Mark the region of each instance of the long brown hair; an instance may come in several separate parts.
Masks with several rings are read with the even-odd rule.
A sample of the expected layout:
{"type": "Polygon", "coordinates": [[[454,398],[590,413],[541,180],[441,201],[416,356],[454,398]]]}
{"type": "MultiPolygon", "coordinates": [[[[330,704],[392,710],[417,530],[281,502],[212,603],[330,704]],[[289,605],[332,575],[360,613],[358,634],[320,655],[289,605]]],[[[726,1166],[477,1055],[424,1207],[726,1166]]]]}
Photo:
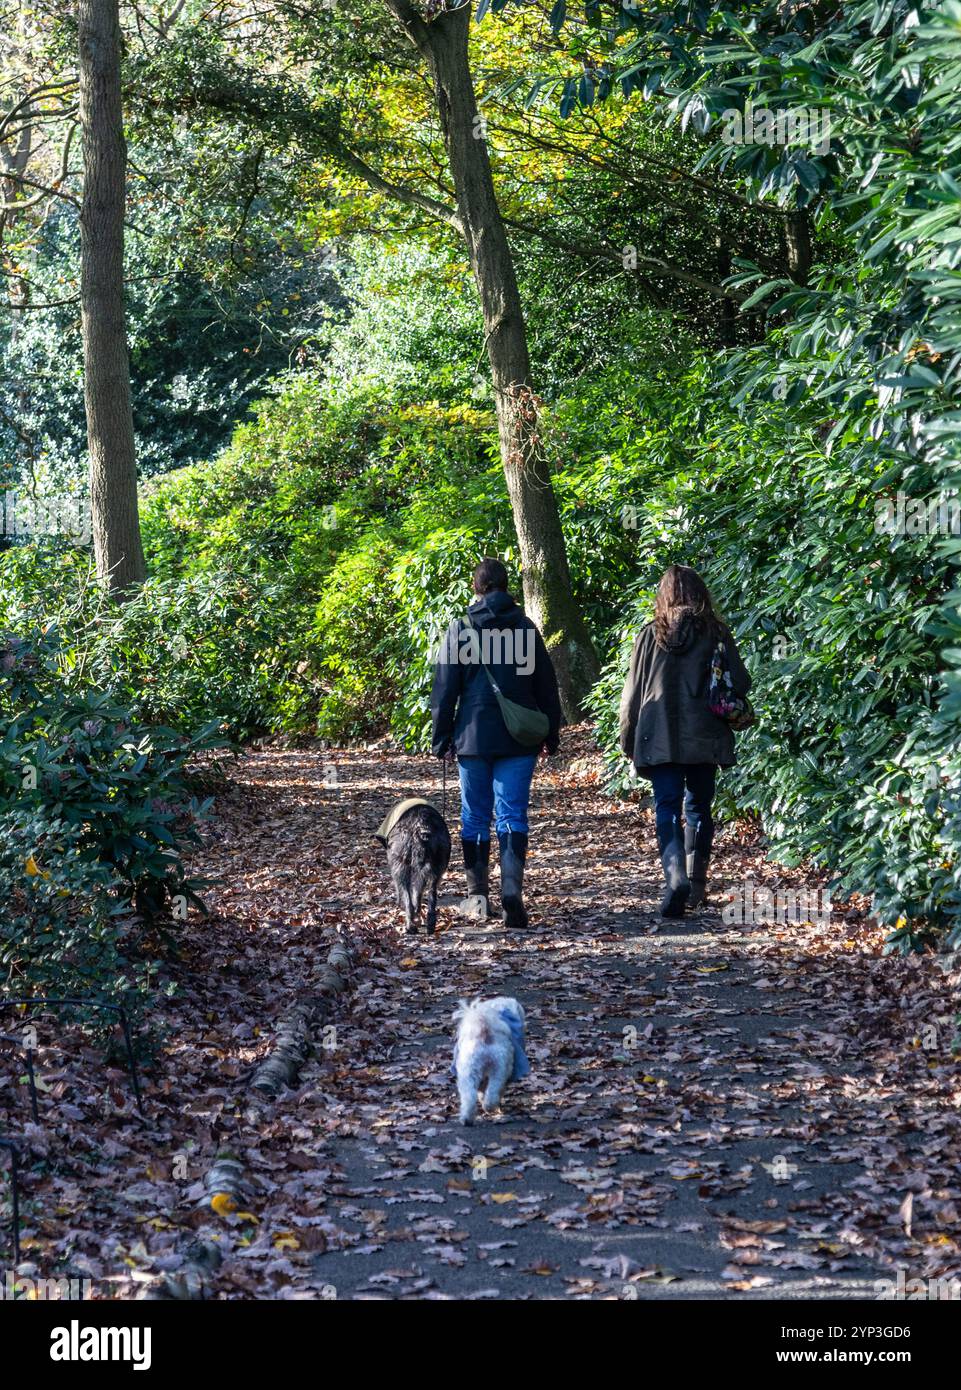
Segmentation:
{"type": "Polygon", "coordinates": [[[694,569],[681,565],[670,565],[660,580],[655,603],[653,620],[656,640],[659,646],[666,647],[682,621],[686,618],[690,620],[698,632],[716,631],[720,623],[711,595],[703,579],[694,569]]]}

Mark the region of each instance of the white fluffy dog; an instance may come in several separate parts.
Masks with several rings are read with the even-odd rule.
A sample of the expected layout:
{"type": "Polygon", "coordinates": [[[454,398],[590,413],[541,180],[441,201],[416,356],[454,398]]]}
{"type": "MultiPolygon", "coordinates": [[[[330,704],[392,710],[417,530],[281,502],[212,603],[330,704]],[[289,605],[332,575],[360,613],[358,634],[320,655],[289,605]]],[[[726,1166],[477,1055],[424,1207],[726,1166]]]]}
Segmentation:
{"type": "Polygon", "coordinates": [[[530,1067],[524,1050],[525,1036],[525,1017],[523,1008],[516,999],[504,996],[490,999],[461,1000],[452,1018],[458,1025],[454,1049],[453,1067],[460,1099],[460,1121],[467,1126],[473,1124],[477,1112],[478,1092],[484,1087],[483,1107],[486,1112],[498,1107],[505,1084],[528,1074],[530,1067]]]}

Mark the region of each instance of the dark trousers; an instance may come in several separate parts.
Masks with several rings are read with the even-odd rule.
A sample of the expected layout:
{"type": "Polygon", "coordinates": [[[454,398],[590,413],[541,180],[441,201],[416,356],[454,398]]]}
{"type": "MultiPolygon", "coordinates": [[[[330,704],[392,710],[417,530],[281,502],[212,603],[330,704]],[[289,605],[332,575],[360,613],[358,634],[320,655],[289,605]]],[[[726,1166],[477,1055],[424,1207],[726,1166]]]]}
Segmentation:
{"type": "Polygon", "coordinates": [[[688,827],[709,853],[713,835],[712,803],[715,792],[716,766],[711,763],[687,764],[667,763],[650,767],[646,771],[652,783],[658,840],[662,848],[681,832],[682,809],[688,827]]]}

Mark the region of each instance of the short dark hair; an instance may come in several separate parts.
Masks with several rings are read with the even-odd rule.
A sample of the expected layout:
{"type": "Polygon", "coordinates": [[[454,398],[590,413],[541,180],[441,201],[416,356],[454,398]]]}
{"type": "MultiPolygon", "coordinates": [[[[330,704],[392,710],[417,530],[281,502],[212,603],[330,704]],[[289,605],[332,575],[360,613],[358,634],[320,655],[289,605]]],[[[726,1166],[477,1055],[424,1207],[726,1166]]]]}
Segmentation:
{"type": "Polygon", "coordinates": [[[475,594],[482,596],[497,590],[506,592],[508,588],[508,576],[506,568],[502,562],[495,558],[484,558],[476,567],[473,574],[473,586],[475,594]]]}

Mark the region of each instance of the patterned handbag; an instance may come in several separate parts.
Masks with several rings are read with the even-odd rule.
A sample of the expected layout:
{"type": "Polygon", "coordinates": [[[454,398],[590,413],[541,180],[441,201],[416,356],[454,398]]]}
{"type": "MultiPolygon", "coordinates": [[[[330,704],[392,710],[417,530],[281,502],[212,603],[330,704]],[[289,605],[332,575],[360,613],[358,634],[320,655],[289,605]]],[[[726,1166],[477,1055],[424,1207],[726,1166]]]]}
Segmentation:
{"type": "Polygon", "coordinates": [[[734,693],[733,682],[724,641],[719,639],[712,654],[710,678],[707,699],[708,707],[711,713],[727,722],[733,730],[738,731],[748,728],[756,721],[756,714],[749,700],[734,693]]]}

